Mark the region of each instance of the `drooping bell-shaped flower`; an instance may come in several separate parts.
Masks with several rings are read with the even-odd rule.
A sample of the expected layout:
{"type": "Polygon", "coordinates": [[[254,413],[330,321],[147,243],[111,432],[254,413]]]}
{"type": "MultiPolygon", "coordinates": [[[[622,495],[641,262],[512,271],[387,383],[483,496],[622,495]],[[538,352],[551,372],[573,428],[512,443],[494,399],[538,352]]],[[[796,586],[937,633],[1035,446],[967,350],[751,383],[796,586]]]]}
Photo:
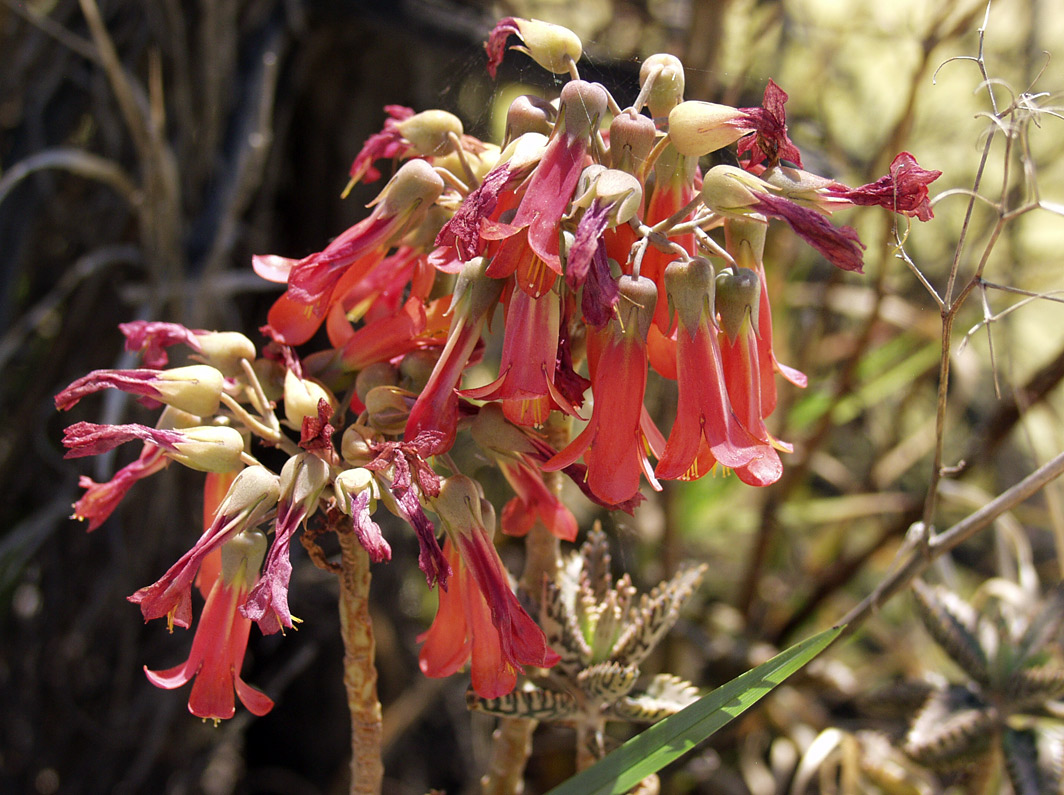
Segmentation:
{"type": "Polygon", "coordinates": [[[748,433],[734,414],[725,381],[714,315],[714,272],[708,260],[695,258],[687,262],[675,261],[667,267],[665,277],[670,302],[675,309],[678,322],[676,338],[679,392],[676,419],[655,473],[661,478],[692,480],[703,476],[717,463],[736,471],[742,480],[753,485],[766,485],[778,479],[782,473],[779,457],[771,446],[748,433]]]}
{"type": "Polygon", "coordinates": [[[577,411],[554,385],[559,336],[560,296],[552,290],[537,299],[522,290],[514,289],[511,294],[506,315],[505,334],[498,379],[482,387],[464,390],[459,394],[473,400],[501,400],[503,413],[512,422],[523,425],[542,425],[552,409],[557,408],[575,416],[577,411]]]}
{"type": "Polygon", "coordinates": [[[646,340],[657,296],[653,282],[643,277],[624,276],[620,280],[621,299],[618,303],[616,315],[599,334],[601,349],[595,359],[589,356],[594,404],[589,424],[571,443],[543,465],[545,471],[561,470],[583,456],[587,469],[587,485],[601,499],[614,505],[632,499],[639,490],[640,474],[645,474],[653,487],[659,488],[647,455],[648,442],[659,452],[665,442],[642,406],[647,374],[647,355],[646,340]]]}
{"type": "Polygon", "coordinates": [[[483,501],[475,481],[458,474],[445,480],[432,504],[448,534],[444,552],[453,572],[447,591],[439,591],[440,603],[436,618],[430,628],[421,638],[424,642],[418,658],[422,672],[431,677],[445,677],[455,673],[471,661],[472,688],[481,698],[496,698],[512,691],[524,666],[552,667],[559,657],[547,644],[545,635],[520,604],[510,586],[507,573],[493,544],[494,520],[489,503],[483,501]]]}
{"type": "Polygon", "coordinates": [[[735,268],[722,271],[716,278],[716,307],[720,321],[720,345],[724,375],[733,409],[746,431],[759,441],[785,452],[792,452],[792,446],[774,438],[767,429],[763,410],[762,389],[763,374],[767,372],[772,377],[771,365],[767,366],[760,360],[756,332],[760,307],[761,284],[757,272],[746,268],[735,268]]]}
{"type": "MultiPolygon", "coordinates": [[[[561,91],[559,119],[540,161],[532,173],[513,219],[509,224],[496,224],[492,231],[482,233],[485,238],[505,239],[488,274],[498,277],[510,276],[524,259],[516,249],[530,248],[536,259],[555,275],[562,273],[559,249],[559,224],[566,213],[584,166],[591,138],[607,108],[607,93],[601,85],[573,79],[561,91]]],[[[541,295],[553,280],[523,278],[519,272],[517,284],[534,296],[541,295]]]]}
{"type": "Polygon", "coordinates": [[[486,323],[498,300],[504,285],[502,281],[486,275],[487,263],[480,257],[465,265],[456,285],[451,306],[452,320],[446,344],[426,385],[411,410],[404,437],[411,441],[426,431],[435,433],[435,445],[430,454],[438,454],[450,449],[454,442],[458,418],[458,396],[455,390],[486,323]]]}
{"type": "Polygon", "coordinates": [[[774,373],[779,373],[792,384],[800,388],[806,388],[808,381],[806,375],[800,371],[778,361],[773,344],[773,326],[767,279],[763,259],[767,228],[767,224],[755,217],[725,217],[724,226],[726,247],[739,267],[755,271],[759,276],[760,294],[755,333],[761,377],[761,398],[762,416],[767,417],[774,412],[777,402],[777,392],[774,373]]]}
{"type": "Polygon", "coordinates": [[[273,708],[273,701],[259,690],[245,683],[240,675],[250,631],[251,621],[242,615],[238,609],[257,580],[266,548],[266,537],[258,530],[247,530],[228,541],[222,548],[222,568],[210,591],[196,630],[188,660],[172,669],[161,671],[144,670],[151,683],[165,689],[175,689],[195,679],[189,696],[188,709],[194,716],[217,721],[231,718],[235,713],[235,695],[253,715],[263,716],[273,708]]]}
{"type": "Polygon", "coordinates": [[[244,616],[257,622],[263,634],[271,634],[294,626],[293,621],[299,621],[291,615],[288,605],[288,587],[292,570],[289,551],[292,537],[300,524],[316,510],[319,498],[329,479],[329,465],[316,456],[308,453],[301,453],[288,459],[281,471],[279,485],[280,491],[273,539],[261,578],[251,591],[241,610],[244,616]]]}
{"type": "Polygon", "coordinates": [[[301,344],[311,337],[323,321],[338,285],[346,278],[350,284],[365,275],[403,236],[420,222],[444,189],[444,181],[428,163],[422,160],[411,160],[401,167],[374,201],[370,215],[347,230],[321,251],[297,261],[275,256],[255,256],[252,263],[258,275],[273,281],[287,281],[288,289],[271,310],[268,324],[276,340],[291,345],[301,344]]]}

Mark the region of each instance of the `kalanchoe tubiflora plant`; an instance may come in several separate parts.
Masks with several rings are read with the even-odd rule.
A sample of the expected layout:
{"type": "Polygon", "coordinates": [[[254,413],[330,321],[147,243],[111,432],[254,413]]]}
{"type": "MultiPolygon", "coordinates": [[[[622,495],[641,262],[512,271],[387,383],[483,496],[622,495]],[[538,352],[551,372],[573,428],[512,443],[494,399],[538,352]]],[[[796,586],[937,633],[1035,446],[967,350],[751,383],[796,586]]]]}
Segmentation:
{"type": "Polygon", "coordinates": [[[654,55],[642,66],[636,102],[623,109],[602,85],[579,79],[580,40],[564,27],[509,17],[498,24],[486,46],[493,75],[510,42],[552,74],[569,76],[555,104],[524,96],[512,104],[502,148],[475,139],[450,112],[389,106],[383,130],[368,140],[351,165],[351,181],[373,182],[392,172],[367,215],[321,250],[297,260],[271,254],[253,258],[255,273],[286,288],[268,312],[264,348],[241,335],[145,321],[122,324],[128,349],[142,353],[143,368],[91,372],[55,398],[64,411],[101,389],[120,389],[163,411],[156,426],[74,424],[64,438],[69,458],[99,453],[135,438],[144,443],[140,457],[104,485],[87,480],[74,515],[99,527],[134,483],[174,462],[231,479],[200,540],[162,579],[132,595],[148,619],[166,617],[171,626],[192,626],[191,581],[216,553],[226,558],[207,601],[187,665],[148,677],[157,685],[175,688],[200,673],[188,706],[195,715],[217,719],[232,715],[232,687],[256,715],[272,705],[238,677],[249,623],[270,634],[296,626],[288,604],[291,543],[301,530],[316,562],[341,574],[348,689],[357,728],[352,769],[364,792],[380,788],[380,740],[367,597],[370,561],[384,564],[393,554],[373,515],[383,507],[409,523],[420,542],[419,567],[440,596],[438,615],[423,639],[420,668],[430,676],[450,676],[470,664],[477,705],[500,712],[572,719],[585,729],[594,757],[602,752],[601,724],[608,719],[656,721],[693,697],[690,687],[664,675],[635,692],[641,664],[700,580],[701,568],[686,569],[636,604],[628,578],[608,584],[604,538],[597,532],[569,567],[562,567],[557,540],[574,541],[578,524],[560,495],[566,477],[602,508],[634,511],[643,481],[694,480],[714,470],[734,471],[747,485],[764,487],[780,479],[789,445],[773,436],[766,422],[776,407],[775,373],[802,387],[806,376],[776,361],[766,273],[765,232],[770,219],[782,219],[834,265],[859,273],[864,248],[851,228],[834,226],[825,216],[841,206],[876,204],[923,221],[931,217],[927,186],[936,176],[903,152],[882,180],[856,189],[807,173],[786,128],[786,93],[770,80],[761,107],[739,108],[684,101],[683,65],[672,55],[654,55]],[[494,545],[495,509],[449,453],[460,435],[468,433],[517,493],[501,512],[500,531],[528,539],[525,604],[542,603],[546,636],[519,600],[494,545]],[[650,371],[679,383],[677,419],[666,437],[643,405],[650,371]],[[463,383],[465,371],[484,357],[484,333],[501,322],[504,345],[496,379],[483,387],[463,383]],[[342,561],[329,564],[313,539],[329,531],[341,534],[342,561]],[[734,145],[741,165],[704,168],[698,157],[734,145]],[[548,690],[515,690],[520,673],[552,669],[548,690]],[[276,475],[260,465],[256,450],[273,447],[288,458],[276,475]],[[184,345],[198,363],[168,369],[170,347],[184,345]],[[570,440],[568,422],[588,423],[570,440]]]}
{"type": "Polygon", "coordinates": [[[950,590],[918,580],[912,585],[917,611],[930,635],[967,677],[966,683],[933,688],[912,723],[903,748],[913,759],[937,771],[967,770],[972,791],[982,791],[994,770],[995,754],[999,753],[1015,792],[1019,795],[1058,791],[1064,781],[1060,761],[1064,754],[1060,730],[1046,730],[1064,716],[1064,656],[1061,645],[1061,631],[1064,626],[1064,591],[1059,585],[1039,601],[1003,580],[990,580],[983,589],[991,595],[981,613],[950,590]]]}

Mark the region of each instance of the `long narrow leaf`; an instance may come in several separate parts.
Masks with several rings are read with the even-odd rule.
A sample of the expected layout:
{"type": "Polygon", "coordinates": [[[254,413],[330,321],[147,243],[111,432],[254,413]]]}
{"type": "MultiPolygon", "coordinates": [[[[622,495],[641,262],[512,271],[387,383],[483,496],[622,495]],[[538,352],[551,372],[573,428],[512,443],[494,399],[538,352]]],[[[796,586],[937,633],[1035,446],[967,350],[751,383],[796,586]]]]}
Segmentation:
{"type": "Polygon", "coordinates": [[[648,775],[656,772],[694,747],[757,702],[774,688],[817,656],[842,631],[842,627],[836,627],[818,634],[786,650],[765,663],[718,688],[681,711],[640,733],[598,762],[550,791],[547,795],[618,795],[627,791],[648,775]]]}

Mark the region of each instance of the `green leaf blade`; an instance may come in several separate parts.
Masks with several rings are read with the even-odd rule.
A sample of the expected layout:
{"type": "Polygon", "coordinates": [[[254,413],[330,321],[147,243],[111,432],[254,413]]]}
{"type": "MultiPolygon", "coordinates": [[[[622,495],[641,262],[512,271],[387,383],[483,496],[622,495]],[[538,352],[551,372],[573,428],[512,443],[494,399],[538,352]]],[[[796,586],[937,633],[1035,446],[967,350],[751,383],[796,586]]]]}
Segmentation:
{"type": "Polygon", "coordinates": [[[777,686],[812,660],[843,631],[841,626],[822,632],[795,645],[768,661],[713,691],[684,709],[632,738],[593,766],[579,773],[550,791],[547,795],[621,795],[647,777],[694,748],[712,734],[755,704],[777,686]]]}

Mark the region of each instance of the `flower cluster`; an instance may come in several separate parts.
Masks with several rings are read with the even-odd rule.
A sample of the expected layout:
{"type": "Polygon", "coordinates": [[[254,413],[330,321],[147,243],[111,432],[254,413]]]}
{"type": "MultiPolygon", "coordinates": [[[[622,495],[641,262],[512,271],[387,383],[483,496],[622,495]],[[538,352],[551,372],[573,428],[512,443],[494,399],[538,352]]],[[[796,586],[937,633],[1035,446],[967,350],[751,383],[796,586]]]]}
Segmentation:
{"type": "Polygon", "coordinates": [[[806,376],[776,361],[763,249],[769,220],[782,220],[834,265],[859,273],[864,248],[853,229],[831,225],[826,216],[840,207],[875,204],[923,221],[931,217],[927,185],[938,176],[902,152],[884,178],[856,189],[803,171],[800,152],[788,136],[784,92],[770,80],[761,107],[741,108],[684,100],[684,66],[671,55],[654,55],[641,66],[639,94],[624,110],[602,85],[579,79],[580,41],[572,32],[540,21],[509,18],[498,23],[486,46],[493,75],[512,36],[538,65],[569,78],[555,103],[522,96],[510,107],[500,147],[472,138],[450,112],[389,106],[384,129],[368,140],[351,167],[352,183],[392,173],[365,217],[320,251],[296,260],[271,254],[253,258],[257,274],[286,288],[268,313],[263,350],[240,334],[191,330],[168,322],[123,324],[128,349],[142,352],[142,369],[92,372],[56,396],[60,410],[101,389],[121,389],[162,410],[157,426],[74,424],[63,439],[71,457],[95,454],[137,438],[142,454],[105,485],[87,480],[74,515],[99,527],[132,485],[175,461],[207,473],[210,488],[226,485],[199,541],[157,582],[131,595],[147,619],[166,617],[171,626],[190,627],[192,581],[212,582],[188,663],[148,677],[162,687],[175,687],[198,675],[189,705],[194,714],[220,719],[232,715],[233,689],[256,715],[270,708],[269,700],[243,683],[238,674],[251,622],[268,634],[295,626],[288,604],[291,540],[308,520],[340,511],[373,561],[389,561],[392,549],[372,516],[380,504],[410,524],[420,543],[419,567],[440,593],[439,614],[424,638],[420,667],[429,676],[448,676],[471,662],[474,691],[488,700],[509,693],[525,666],[550,667],[559,659],[517,598],[494,546],[495,510],[448,453],[464,431],[506,478],[516,495],[501,513],[501,532],[523,536],[537,520],[560,539],[574,541],[578,526],[556,487],[563,473],[595,503],[631,512],[639,502],[641,480],[696,479],[717,468],[733,471],[745,483],[762,487],[778,480],[789,444],[773,437],[766,423],[776,405],[775,373],[802,387],[806,376]],[[678,382],[677,418],[666,437],[643,406],[649,371],[678,382]],[[485,331],[498,317],[505,337],[496,379],[484,386],[463,384],[464,373],[483,358],[485,331]],[[289,455],[278,475],[258,464],[250,439],[289,455]],[[566,444],[542,431],[567,419],[587,424],[566,444]],[[167,369],[169,347],[186,345],[198,363],[167,369]],[[732,165],[704,166],[701,156],[733,146],[732,165]],[[219,554],[223,564],[213,578],[202,573],[219,554]]]}

